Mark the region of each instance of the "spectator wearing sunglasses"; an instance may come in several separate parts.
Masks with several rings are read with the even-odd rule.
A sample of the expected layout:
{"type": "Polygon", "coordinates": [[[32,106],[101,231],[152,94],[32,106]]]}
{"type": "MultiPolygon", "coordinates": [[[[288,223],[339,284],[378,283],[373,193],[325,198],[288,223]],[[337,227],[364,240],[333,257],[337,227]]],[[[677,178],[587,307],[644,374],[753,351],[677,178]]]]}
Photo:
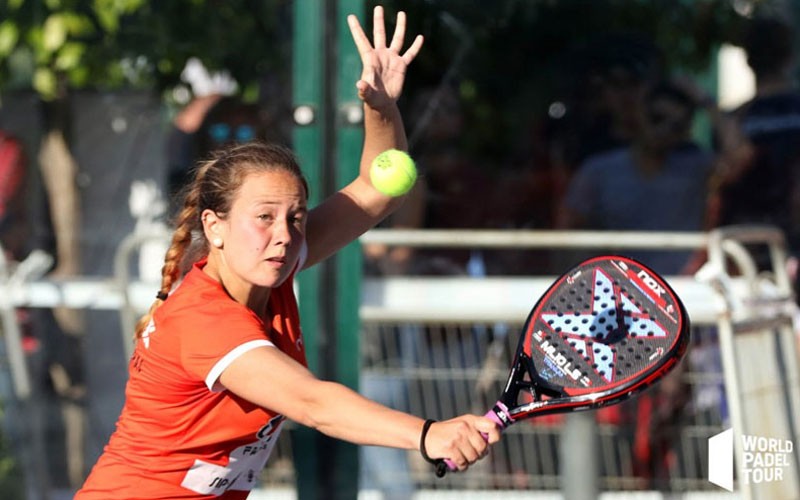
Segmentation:
{"type": "Polygon", "coordinates": [[[245,102],[235,94],[237,86],[232,81],[228,84],[205,89],[197,84],[193,85],[195,96],[174,118],[167,140],[167,160],[168,164],[167,185],[170,201],[177,200],[181,190],[191,179],[192,167],[198,161],[210,157],[213,152],[232,145],[258,140],[266,140],[278,143],[287,143],[287,138],[279,136],[282,128],[271,123],[278,117],[271,116],[261,104],[245,102]]]}
{"type": "MultiPolygon", "coordinates": [[[[714,155],[698,146],[689,136],[696,106],[694,99],[679,86],[669,81],[663,81],[652,86],[645,96],[641,126],[631,145],[588,157],[571,180],[558,215],[557,227],[568,229],[624,230],[641,231],[694,231],[703,230],[708,179],[714,164],[714,155]]],[[[663,251],[627,252],[652,266],[656,271],[668,275],[681,273],[689,260],[689,252],[663,251]]]]}

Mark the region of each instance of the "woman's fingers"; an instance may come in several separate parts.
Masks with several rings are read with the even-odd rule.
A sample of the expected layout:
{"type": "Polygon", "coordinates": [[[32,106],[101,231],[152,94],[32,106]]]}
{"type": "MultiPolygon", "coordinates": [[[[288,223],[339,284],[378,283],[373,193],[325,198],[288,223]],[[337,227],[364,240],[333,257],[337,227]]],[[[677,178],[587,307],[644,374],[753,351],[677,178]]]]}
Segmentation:
{"type": "Polygon", "coordinates": [[[373,13],[373,41],[375,49],[381,49],[386,47],[386,37],[384,21],[384,14],[382,6],[375,6],[373,13]]]}
{"type": "Polygon", "coordinates": [[[424,39],[423,35],[417,35],[414,41],[410,47],[406,51],[402,56],[402,58],[405,64],[408,65],[413,61],[418,54],[423,45],[424,39]]]}
{"type": "Polygon", "coordinates": [[[485,438],[489,445],[496,443],[500,440],[501,432],[496,423],[488,418],[484,417],[476,423],[476,427],[482,434],[485,438]]]}
{"type": "Polygon", "coordinates": [[[358,20],[357,16],[351,14],[347,16],[348,25],[352,36],[360,56],[363,61],[372,50],[372,47],[358,20]]]}
{"type": "Polygon", "coordinates": [[[499,438],[499,431],[494,423],[487,418],[474,415],[466,415],[438,423],[431,429],[431,435],[437,435],[431,441],[431,447],[427,450],[435,457],[448,458],[459,470],[463,470],[487,455],[490,442],[496,442],[499,438]],[[437,443],[441,447],[436,450],[437,446],[433,443],[437,443]]]}
{"type": "Polygon", "coordinates": [[[406,28],[406,16],[403,11],[399,11],[397,15],[396,22],[395,30],[393,36],[389,49],[395,52],[399,53],[403,46],[406,28]]]}

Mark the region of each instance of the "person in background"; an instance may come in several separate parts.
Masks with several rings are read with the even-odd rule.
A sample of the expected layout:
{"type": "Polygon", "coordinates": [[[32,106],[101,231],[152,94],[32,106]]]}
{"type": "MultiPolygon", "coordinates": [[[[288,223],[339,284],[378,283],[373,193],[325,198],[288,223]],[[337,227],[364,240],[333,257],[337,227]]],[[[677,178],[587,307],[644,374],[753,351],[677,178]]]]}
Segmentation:
{"type": "MultiPolygon", "coordinates": [[[[166,190],[172,203],[171,213],[175,211],[182,189],[191,182],[192,168],[198,160],[206,159],[213,151],[231,144],[259,140],[280,143],[288,143],[288,135],[281,123],[282,116],[278,106],[245,101],[239,93],[238,83],[224,70],[210,73],[197,58],[189,58],[181,77],[191,88],[192,99],[175,115],[168,130],[166,147],[167,169],[166,190]]],[[[278,95],[268,95],[268,99],[279,99],[278,95]]]]}
{"type": "Polygon", "coordinates": [[[28,242],[25,203],[26,159],[21,141],[11,134],[0,130],[0,243],[7,254],[6,258],[13,261],[18,261],[24,258],[28,242]]]}
{"type": "MultiPolygon", "coordinates": [[[[636,231],[702,231],[706,218],[706,205],[708,182],[715,164],[715,156],[690,140],[690,130],[696,105],[691,96],[672,82],[662,81],[648,91],[643,108],[642,127],[631,146],[589,157],[576,173],[569,186],[558,216],[557,226],[562,229],[620,230],[636,231]]],[[[628,253],[648,264],[656,271],[665,275],[680,274],[689,263],[690,253],[675,251],[637,251],[628,253]]]]}
{"type": "Polygon", "coordinates": [[[419,450],[428,460],[449,457],[461,471],[480,459],[501,436],[493,421],[477,415],[463,415],[438,423],[382,406],[340,384],[319,380],[308,371],[293,285],[295,273],[322,261],[378,223],[403,202],[379,193],[369,181],[369,165],[378,154],[390,148],[407,149],[403,123],[396,104],[403,86],[406,70],[423,45],[421,35],[403,52],[406,21],[404,12],[398,13],[395,34],[387,42],[382,6],[374,9],[373,46],[353,15],[347,20],[364,66],[356,86],[364,107],[365,136],[358,178],[316,207],[307,207],[308,187],[293,153],[285,147],[254,141],[227,147],[200,165],[187,191],[164,267],[162,283],[153,306],[138,324],[135,351],[130,361],[126,400],[115,432],[75,500],[122,498],[247,498],[271,452],[285,419],[290,419],[331,436],[359,444],[419,450]],[[192,264],[184,276],[183,262],[192,264]]]}
{"type": "MultiPolygon", "coordinates": [[[[709,227],[743,224],[767,224],[780,228],[786,235],[791,258],[790,269],[794,274],[793,279],[797,284],[796,265],[800,252],[800,97],[794,77],[795,63],[795,35],[791,25],[781,20],[768,17],[754,17],[746,27],[741,42],[747,57],[747,62],[755,76],[755,96],[731,113],[738,127],[739,135],[738,147],[730,148],[722,155],[718,172],[714,179],[710,208],[712,216],[709,227]]],[[[769,269],[769,254],[764,249],[754,249],[757,263],[761,269],[769,269]]]]}
{"type": "Polygon", "coordinates": [[[560,200],[573,174],[589,157],[613,150],[629,146],[642,128],[642,106],[647,90],[656,82],[663,79],[664,67],[662,51],[649,39],[638,34],[624,33],[611,33],[594,37],[572,50],[565,63],[566,75],[563,87],[565,91],[563,115],[551,121],[549,132],[552,144],[550,150],[556,203],[560,200]]]}

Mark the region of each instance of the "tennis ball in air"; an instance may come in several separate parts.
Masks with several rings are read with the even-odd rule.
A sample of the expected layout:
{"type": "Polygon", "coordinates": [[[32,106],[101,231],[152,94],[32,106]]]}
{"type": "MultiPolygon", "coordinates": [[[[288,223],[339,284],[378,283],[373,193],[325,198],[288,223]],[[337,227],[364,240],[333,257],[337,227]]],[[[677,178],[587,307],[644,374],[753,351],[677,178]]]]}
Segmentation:
{"type": "Polygon", "coordinates": [[[378,155],[373,161],[370,170],[370,179],[374,187],[384,194],[394,197],[400,196],[408,192],[413,186],[417,178],[417,173],[414,161],[406,152],[395,149],[389,149],[378,155]]]}

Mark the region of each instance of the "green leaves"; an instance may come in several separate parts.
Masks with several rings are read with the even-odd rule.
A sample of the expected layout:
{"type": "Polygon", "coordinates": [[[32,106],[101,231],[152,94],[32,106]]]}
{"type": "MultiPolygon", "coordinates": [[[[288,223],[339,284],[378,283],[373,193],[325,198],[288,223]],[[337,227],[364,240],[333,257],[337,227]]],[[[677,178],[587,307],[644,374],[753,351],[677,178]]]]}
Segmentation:
{"type": "Polygon", "coordinates": [[[56,98],[73,88],[90,86],[98,88],[152,88],[161,91],[180,83],[180,73],[189,57],[199,57],[211,71],[224,68],[230,71],[243,89],[257,88],[264,75],[288,66],[290,56],[290,20],[291,4],[284,1],[220,0],[44,0],[35,1],[8,0],[0,3],[0,90],[33,88],[47,99],[56,98]]]}
{"type": "Polygon", "coordinates": [[[0,23],[0,58],[6,57],[11,53],[19,38],[19,29],[12,21],[7,20],[0,23]]]}
{"type": "Polygon", "coordinates": [[[81,58],[86,50],[86,45],[79,42],[67,42],[61,48],[55,58],[53,66],[56,70],[63,71],[67,71],[73,69],[78,66],[81,61],[81,58]]]}
{"type": "Polygon", "coordinates": [[[57,97],[56,93],[57,89],[57,79],[54,71],[47,67],[41,66],[35,70],[32,83],[34,88],[44,99],[49,100],[57,97]]]}
{"type": "Polygon", "coordinates": [[[58,96],[61,81],[76,80],[67,76],[83,63],[83,57],[87,50],[87,42],[96,31],[95,25],[90,18],[76,10],[68,10],[63,4],[75,2],[64,2],[60,0],[47,0],[43,6],[50,10],[45,10],[42,5],[31,7],[31,2],[16,1],[8,2],[3,21],[0,25],[0,85],[3,89],[25,87],[34,88],[44,99],[52,99],[58,96]]]}
{"type": "Polygon", "coordinates": [[[42,49],[47,52],[51,53],[59,49],[65,42],[67,38],[67,28],[63,15],[56,13],[49,16],[44,23],[42,30],[42,49]]]}
{"type": "Polygon", "coordinates": [[[114,34],[118,32],[120,26],[120,22],[123,17],[134,13],[140,9],[146,2],[146,0],[93,0],[93,9],[99,23],[105,32],[110,34],[114,34]]]}

